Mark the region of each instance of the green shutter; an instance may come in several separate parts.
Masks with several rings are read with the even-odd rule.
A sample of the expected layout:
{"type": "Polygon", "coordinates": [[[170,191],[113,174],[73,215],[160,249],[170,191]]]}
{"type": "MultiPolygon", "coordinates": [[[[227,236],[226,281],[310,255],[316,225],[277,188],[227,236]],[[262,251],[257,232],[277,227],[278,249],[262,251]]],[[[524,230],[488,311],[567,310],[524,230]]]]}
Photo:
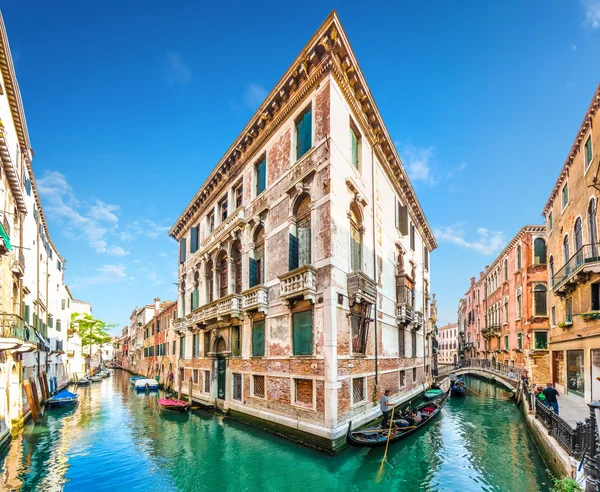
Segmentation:
{"type": "Polygon", "coordinates": [[[186,259],[186,239],[184,238],[183,237],[180,241],[180,262],[181,264],[185,263],[186,259]]]}
{"type": "Polygon", "coordinates": [[[292,234],[289,234],[289,272],[299,267],[298,246],[298,241],[297,237],[292,234]]]}
{"type": "Polygon", "coordinates": [[[517,333],[517,337],[518,347],[519,350],[522,350],[522,333],[517,333]]]}
{"type": "Polygon", "coordinates": [[[307,111],[296,121],[297,143],[297,149],[296,159],[300,159],[312,146],[312,112],[310,106],[307,111]]]}
{"type": "Polygon", "coordinates": [[[266,187],[266,155],[257,163],[256,168],[256,196],[260,195],[264,191],[266,187]]]}
{"type": "Polygon", "coordinates": [[[191,228],[190,239],[190,252],[191,254],[195,253],[198,249],[198,232],[199,228],[197,227],[193,227],[191,228]]]}
{"type": "Polygon", "coordinates": [[[350,129],[351,147],[351,156],[353,165],[357,168],[358,168],[358,141],[357,137],[355,133],[352,129],[350,129]]]}
{"type": "Polygon", "coordinates": [[[292,325],[293,323],[293,351],[294,355],[312,355],[312,310],[310,311],[306,311],[293,314],[292,325]]]}
{"type": "Polygon", "coordinates": [[[258,266],[257,261],[253,258],[249,258],[249,286],[250,288],[256,286],[258,283],[258,266]]]}
{"type": "Polygon", "coordinates": [[[48,326],[49,328],[53,328],[53,319],[54,318],[50,317],[48,319],[48,326]]]}
{"type": "Polygon", "coordinates": [[[252,356],[265,356],[265,321],[263,320],[253,322],[252,329],[252,356]]]}
{"type": "Polygon", "coordinates": [[[57,331],[61,331],[62,327],[61,325],[61,321],[59,320],[57,320],[56,325],[56,329],[57,331]]]}
{"type": "Polygon", "coordinates": [[[30,322],[30,306],[25,304],[24,307],[24,319],[27,324],[31,323],[30,322]]]}

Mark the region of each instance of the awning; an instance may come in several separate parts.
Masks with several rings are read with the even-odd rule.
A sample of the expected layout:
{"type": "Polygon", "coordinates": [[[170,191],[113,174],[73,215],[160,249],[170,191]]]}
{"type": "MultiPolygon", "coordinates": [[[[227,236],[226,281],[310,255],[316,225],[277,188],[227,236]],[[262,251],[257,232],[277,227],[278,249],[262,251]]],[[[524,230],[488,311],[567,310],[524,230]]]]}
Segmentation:
{"type": "Polygon", "coordinates": [[[6,248],[8,251],[12,251],[12,246],[10,242],[10,239],[5,229],[1,222],[0,223],[0,236],[3,240],[6,248]]]}
{"type": "Polygon", "coordinates": [[[36,330],[36,335],[40,342],[40,343],[42,346],[43,351],[49,352],[51,349],[50,343],[37,331],[36,330]]]}

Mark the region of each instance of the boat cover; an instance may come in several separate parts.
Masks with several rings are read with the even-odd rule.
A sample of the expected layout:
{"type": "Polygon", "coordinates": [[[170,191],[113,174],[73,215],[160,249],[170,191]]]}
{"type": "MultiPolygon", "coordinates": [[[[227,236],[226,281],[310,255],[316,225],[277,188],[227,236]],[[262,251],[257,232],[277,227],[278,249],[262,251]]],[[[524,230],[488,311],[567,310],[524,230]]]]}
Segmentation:
{"type": "Polygon", "coordinates": [[[79,396],[66,390],[62,390],[52,397],[50,398],[53,399],[58,400],[68,398],[76,398],[79,396]]]}

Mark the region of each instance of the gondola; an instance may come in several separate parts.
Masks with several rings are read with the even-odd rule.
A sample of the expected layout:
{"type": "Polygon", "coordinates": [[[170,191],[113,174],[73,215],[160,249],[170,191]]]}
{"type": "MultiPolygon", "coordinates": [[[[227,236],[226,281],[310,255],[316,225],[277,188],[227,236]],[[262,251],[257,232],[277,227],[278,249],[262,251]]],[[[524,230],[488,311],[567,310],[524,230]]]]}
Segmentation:
{"type": "Polygon", "coordinates": [[[450,390],[452,397],[464,397],[466,394],[466,387],[462,379],[457,381],[452,385],[451,386],[450,390]]]}
{"type": "Polygon", "coordinates": [[[424,392],[424,399],[428,401],[431,400],[438,398],[443,395],[444,391],[442,389],[438,388],[432,388],[424,392]]]}
{"type": "Polygon", "coordinates": [[[82,378],[76,381],[75,380],[75,385],[80,386],[87,386],[91,384],[91,380],[86,376],[82,378]]]}
{"type": "MultiPolygon", "coordinates": [[[[420,429],[428,424],[438,415],[448,399],[449,392],[445,392],[442,396],[436,399],[418,406],[416,410],[420,411],[423,417],[422,421],[415,426],[401,427],[399,421],[402,419],[394,419],[390,436],[389,441],[391,443],[398,441],[416,432],[420,429]]],[[[385,446],[388,439],[389,428],[384,430],[379,425],[354,431],[351,430],[352,423],[350,422],[346,436],[346,442],[349,446],[362,447],[370,447],[385,446]]]]}

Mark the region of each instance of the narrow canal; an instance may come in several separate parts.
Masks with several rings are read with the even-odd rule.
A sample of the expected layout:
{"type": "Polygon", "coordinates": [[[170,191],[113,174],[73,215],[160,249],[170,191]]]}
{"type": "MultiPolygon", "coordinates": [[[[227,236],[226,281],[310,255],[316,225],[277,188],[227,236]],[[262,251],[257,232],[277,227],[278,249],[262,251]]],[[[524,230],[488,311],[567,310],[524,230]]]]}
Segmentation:
{"type": "Polygon", "coordinates": [[[44,425],[28,425],[22,435],[13,441],[0,458],[1,490],[42,491],[101,491],[105,490],[186,491],[214,490],[229,491],[384,490],[419,491],[542,491],[550,489],[544,464],[508,392],[478,379],[467,379],[467,385],[482,395],[451,400],[444,408],[441,417],[420,433],[390,447],[387,466],[380,472],[383,449],[347,449],[334,458],[207,412],[196,412],[190,416],[166,416],[159,414],[156,397],[135,394],[130,387],[127,373],[118,370],[109,379],[78,390],[81,400],[76,409],[48,411],[44,425]]]}

